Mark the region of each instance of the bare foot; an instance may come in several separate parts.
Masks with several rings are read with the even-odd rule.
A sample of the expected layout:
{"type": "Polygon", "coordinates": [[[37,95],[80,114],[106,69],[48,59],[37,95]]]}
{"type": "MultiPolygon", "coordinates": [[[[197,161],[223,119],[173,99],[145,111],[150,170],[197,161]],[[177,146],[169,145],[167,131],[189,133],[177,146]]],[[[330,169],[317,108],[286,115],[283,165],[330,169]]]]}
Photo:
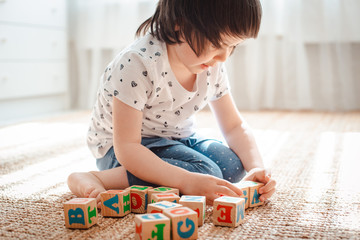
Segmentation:
{"type": "Polygon", "coordinates": [[[106,191],[103,184],[99,178],[95,176],[95,174],[91,172],[78,172],[70,174],[67,180],[68,186],[72,193],[79,197],[88,198],[96,198],[98,203],[98,208],[100,205],[100,193],[106,191]]]}

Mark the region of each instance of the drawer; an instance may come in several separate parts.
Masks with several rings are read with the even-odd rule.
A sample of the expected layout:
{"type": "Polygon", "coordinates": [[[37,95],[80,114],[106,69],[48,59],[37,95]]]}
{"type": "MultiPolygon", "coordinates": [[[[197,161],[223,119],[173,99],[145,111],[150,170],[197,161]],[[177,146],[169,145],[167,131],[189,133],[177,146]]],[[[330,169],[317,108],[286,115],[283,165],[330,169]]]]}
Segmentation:
{"type": "Polygon", "coordinates": [[[61,30],[44,29],[40,28],[18,26],[0,23],[0,60],[15,60],[22,59],[20,60],[31,59],[66,59],[66,32],[61,30]]]}
{"type": "Polygon", "coordinates": [[[66,0],[4,0],[0,0],[0,22],[20,23],[27,24],[32,24],[37,25],[59,27],[65,27],[66,23],[66,0]]]}
{"type": "Polygon", "coordinates": [[[0,62],[0,100],[36,96],[59,94],[67,92],[68,88],[67,66],[65,61],[54,61],[52,62],[13,62],[9,63],[0,62]]]}

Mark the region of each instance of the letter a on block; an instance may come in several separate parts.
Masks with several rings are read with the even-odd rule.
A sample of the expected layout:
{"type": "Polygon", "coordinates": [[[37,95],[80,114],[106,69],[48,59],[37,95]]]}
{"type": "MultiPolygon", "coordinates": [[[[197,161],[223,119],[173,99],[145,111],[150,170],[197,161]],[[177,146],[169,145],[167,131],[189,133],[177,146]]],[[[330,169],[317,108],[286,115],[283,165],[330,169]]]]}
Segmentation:
{"type": "Polygon", "coordinates": [[[119,207],[116,207],[112,206],[116,203],[117,204],[119,203],[119,199],[118,195],[115,195],[115,196],[103,202],[104,205],[109,208],[113,210],[118,214],[119,214],[119,207]]]}

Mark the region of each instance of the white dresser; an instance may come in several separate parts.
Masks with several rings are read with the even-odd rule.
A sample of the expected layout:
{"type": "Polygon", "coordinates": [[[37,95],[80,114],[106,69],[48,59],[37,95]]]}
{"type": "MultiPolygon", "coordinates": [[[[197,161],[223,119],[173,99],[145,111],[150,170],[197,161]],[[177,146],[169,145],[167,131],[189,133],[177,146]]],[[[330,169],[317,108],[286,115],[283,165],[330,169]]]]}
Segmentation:
{"type": "Polygon", "coordinates": [[[67,43],[66,0],[0,0],[0,124],[33,117],[39,115],[52,113],[67,109],[69,105],[69,98],[67,62],[67,43]]]}

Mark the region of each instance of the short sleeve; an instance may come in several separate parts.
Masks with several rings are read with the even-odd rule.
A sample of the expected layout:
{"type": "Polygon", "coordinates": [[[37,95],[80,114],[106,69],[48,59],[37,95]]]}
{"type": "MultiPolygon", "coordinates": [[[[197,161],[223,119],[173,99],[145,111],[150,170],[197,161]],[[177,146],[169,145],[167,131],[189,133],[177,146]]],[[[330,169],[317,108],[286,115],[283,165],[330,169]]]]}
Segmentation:
{"type": "Polygon", "coordinates": [[[216,100],[229,93],[230,89],[229,83],[228,81],[228,77],[225,65],[226,64],[222,63],[220,64],[217,72],[216,79],[214,85],[214,90],[215,88],[214,94],[210,100],[211,101],[212,101],[216,100]]]}
{"type": "Polygon", "coordinates": [[[150,78],[150,74],[144,63],[144,58],[136,52],[128,52],[121,55],[114,60],[107,68],[105,76],[103,80],[104,86],[103,92],[106,98],[114,96],[124,103],[138,110],[142,111],[144,108],[149,96],[151,95],[152,90],[152,86],[150,78]]]}

